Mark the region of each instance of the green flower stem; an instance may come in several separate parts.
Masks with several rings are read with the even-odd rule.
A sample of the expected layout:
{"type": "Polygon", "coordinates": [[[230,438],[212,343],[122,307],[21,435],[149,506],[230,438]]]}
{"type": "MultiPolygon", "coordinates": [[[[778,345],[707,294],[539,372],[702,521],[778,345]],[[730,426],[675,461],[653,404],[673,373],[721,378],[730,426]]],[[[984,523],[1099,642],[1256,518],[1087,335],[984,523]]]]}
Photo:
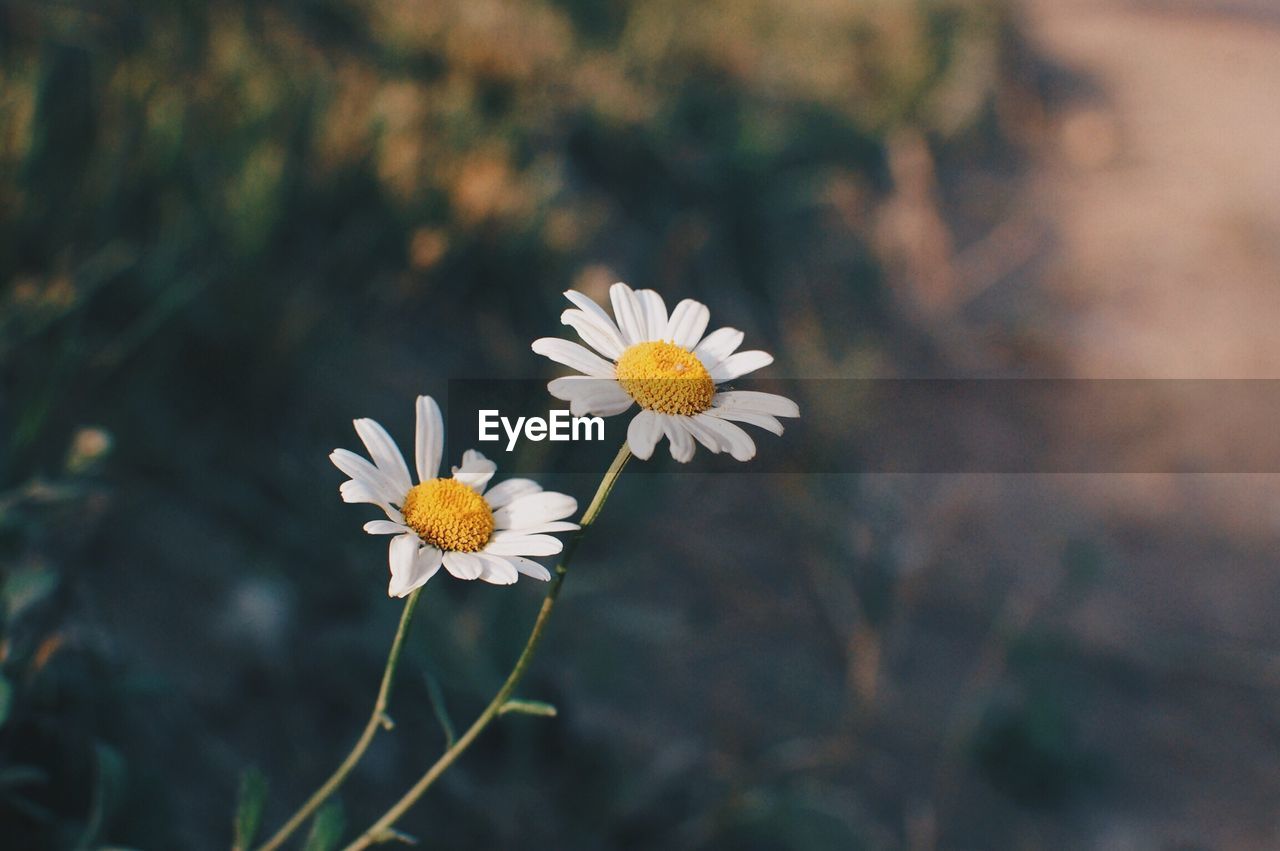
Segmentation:
{"type": "Polygon", "coordinates": [[[527,671],[538,648],[574,554],[582,538],[597,517],[631,455],[625,442],[602,479],[592,500],[579,522],[581,528],[566,545],[526,644],[505,682],[484,710],[464,733],[390,809],[356,840],[347,846],[345,851],[359,851],[394,837],[393,827],[446,770],[458,759],[501,711],[527,671]]]}
{"type": "Polygon", "coordinates": [[[256,851],[273,851],[278,848],[322,806],[326,800],[338,790],[367,750],[380,728],[390,730],[392,723],[386,712],[398,663],[411,620],[422,589],[418,588],[413,591],[406,600],[395,636],[388,655],[379,690],[370,718],[352,750],[325,783],[317,789],[301,808],[265,843],[256,851]]]}

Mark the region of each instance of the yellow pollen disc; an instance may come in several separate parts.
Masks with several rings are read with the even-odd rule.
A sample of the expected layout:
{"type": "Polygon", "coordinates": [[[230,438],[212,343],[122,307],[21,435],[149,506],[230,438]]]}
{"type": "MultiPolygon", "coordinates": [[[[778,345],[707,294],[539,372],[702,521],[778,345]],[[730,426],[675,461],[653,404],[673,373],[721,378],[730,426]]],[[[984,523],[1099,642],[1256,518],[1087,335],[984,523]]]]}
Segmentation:
{"type": "Polygon", "coordinates": [[[494,529],[493,514],[486,501],[472,489],[452,478],[437,478],[415,485],[406,496],[401,509],[406,523],[426,542],[442,550],[460,552],[477,552],[487,544],[494,529]]]}
{"type": "Polygon", "coordinates": [[[644,408],[666,414],[692,416],[710,408],[715,392],[715,385],[710,375],[699,359],[689,351],[672,343],[659,341],[639,343],[628,348],[617,361],[615,375],[623,389],[644,408]]]}

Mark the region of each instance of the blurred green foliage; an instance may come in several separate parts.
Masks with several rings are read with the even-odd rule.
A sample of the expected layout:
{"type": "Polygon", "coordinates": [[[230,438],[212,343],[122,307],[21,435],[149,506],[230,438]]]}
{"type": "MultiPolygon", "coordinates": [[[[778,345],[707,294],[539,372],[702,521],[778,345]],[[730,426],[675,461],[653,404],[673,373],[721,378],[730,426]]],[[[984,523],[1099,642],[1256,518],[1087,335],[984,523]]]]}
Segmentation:
{"type": "Polygon", "coordinates": [[[257,768],[249,768],[241,775],[237,804],[233,824],[233,836],[232,851],[248,851],[253,845],[259,832],[268,789],[268,782],[263,774],[257,768]]]}
{"type": "MultiPolygon", "coordinates": [[[[386,612],[355,522],[340,510],[322,460],[352,415],[400,411],[412,393],[439,388],[447,376],[530,375],[527,339],[554,326],[559,291],[572,284],[598,295],[615,277],[716,302],[727,320],[783,340],[821,342],[837,361],[878,346],[889,317],[869,239],[875,207],[887,191],[885,141],[904,128],[929,134],[941,148],[993,132],[989,117],[1009,28],[1002,6],[977,0],[721,0],[693,5],[672,0],[485,0],[30,2],[0,2],[0,563],[6,608],[0,640],[0,826],[24,848],[112,842],[154,847],[226,847],[236,768],[263,756],[274,788],[267,812],[295,801],[346,743],[383,646],[386,612]],[[133,609],[172,618],[131,619],[133,609]]],[[[814,797],[786,786],[718,815],[709,789],[646,791],[632,812],[603,825],[618,758],[556,726],[512,734],[476,756],[522,778],[549,753],[560,767],[547,785],[600,806],[565,809],[531,834],[482,816],[482,803],[451,818],[438,836],[493,846],[514,837],[559,848],[682,842],[850,847],[859,829],[814,813],[814,797]],[[755,832],[764,817],[777,839],[755,832]]],[[[505,658],[497,647],[523,630],[521,599],[469,600],[423,628],[435,649],[405,699],[426,707],[432,668],[463,709],[489,689],[505,658]]],[[[418,764],[385,756],[361,813],[418,764]]],[[[880,567],[868,580],[878,604],[890,596],[880,567]]],[[[461,779],[451,793],[485,800],[461,779]]]]}
{"type": "Polygon", "coordinates": [[[948,0],[913,3],[751,2],[708,3],[386,2],[326,2],[4,5],[0,97],[0,278],[5,285],[0,343],[17,451],[37,442],[48,419],[67,418],[85,379],[136,378],[140,348],[163,363],[192,350],[233,369],[235,358],[301,357],[346,305],[394,304],[446,313],[501,292],[518,308],[551,312],[531,295],[569,282],[592,260],[618,259],[638,281],[732,283],[766,298],[783,256],[805,250],[804,210],[881,186],[880,141],[900,125],[953,134],[981,117],[995,83],[1002,19],[989,4],[948,0]]]}

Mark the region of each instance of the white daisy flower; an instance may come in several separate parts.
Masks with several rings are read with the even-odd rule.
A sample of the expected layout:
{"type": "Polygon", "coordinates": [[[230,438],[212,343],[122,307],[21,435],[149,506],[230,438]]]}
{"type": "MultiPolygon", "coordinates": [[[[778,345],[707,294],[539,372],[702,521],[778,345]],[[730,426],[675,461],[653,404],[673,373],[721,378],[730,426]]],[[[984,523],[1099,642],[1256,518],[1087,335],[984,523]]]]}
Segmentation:
{"type": "Polygon", "coordinates": [[[437,477],[443,448],[444,428],[439,407],[429,396],[419,396],[416,405],[415,461],[419,483],[413,486],[404,457],[384,428],[372,419],[355,419],[355,428],[373,462],[345,449],[333,450],[329,459],[350,478],[339,489],[345,503],[371,503],[383,509],[389,519],[369,521],[363,529],[371,535],[389,534],[390,596],[403,597],[426,583],[442,566],[458,579],[479,579],[495,584],[514,584],[521,573],[547,582],[549,570],[527,557],[560,554],[563,542],[547,533],[577,530],[579,525],[563,520],[577,511],[577,500],[565,494],[545,491],[531,479],[509,479],[485,491],[497,465],[473,449],[464,453],[461,467],[452,467],[452,478],[437,477]]]}
{"type": "Polygon", "coordinates": [[[726,327],[703,336],[711,314],[706,306],[689,298],[681,301],[669,315],[662,297],[652,289],[635,291],[621,282],[609,289],[615,319],[584,294],[571,290],[564,294],[577,308],[566,310],[561,317],[593,351],[568,340],[541,337],[532,344],[533,351],[583,374],[552,380],[547,389],[557,398],[569,402],[573,416],[622,414],[637,402],[642,409],[628,425],[627,441],[634,456],[648,460],[661,437],[667,437],[673,458],[683,463],[692,459],[696,441],[714,453],[726,451],[741,462],[755,457],[755,442],[736,422],[758,426],[779,435],[784,431],[777,417],[799,417],[798,405],[780,395],[751,391],[722,391],[717,386],[770,364],[774,358],[764,351],[735,352],[745,336],[741,331],[726,327]]]}

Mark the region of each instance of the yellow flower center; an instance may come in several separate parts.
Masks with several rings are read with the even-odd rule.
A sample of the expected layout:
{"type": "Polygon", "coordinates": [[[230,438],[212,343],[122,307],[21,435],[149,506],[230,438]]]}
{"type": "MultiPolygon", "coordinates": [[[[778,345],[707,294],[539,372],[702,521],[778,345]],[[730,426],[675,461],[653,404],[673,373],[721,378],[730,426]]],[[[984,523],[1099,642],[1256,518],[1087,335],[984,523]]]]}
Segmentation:
{"type": "Polygon", "coordinates": [[[472,489],[452,478],[435,478],[416,485],[406,495],[402,508],[405,523],[426,542],[442,550],[460,552],[477,552],[487,544],[494,529],[494,518],[487,502],[472,489]]]}
{"type": "Polygon", "coordinates": [[[715,394],[715,385],[710,375],[699,359],[692,352],[672,343],[659,341],[639,343],[628,348],[617,361],[615,373],[620,385],[642,407],[665,414],[693,416],[710,408],[715,394]]]}

